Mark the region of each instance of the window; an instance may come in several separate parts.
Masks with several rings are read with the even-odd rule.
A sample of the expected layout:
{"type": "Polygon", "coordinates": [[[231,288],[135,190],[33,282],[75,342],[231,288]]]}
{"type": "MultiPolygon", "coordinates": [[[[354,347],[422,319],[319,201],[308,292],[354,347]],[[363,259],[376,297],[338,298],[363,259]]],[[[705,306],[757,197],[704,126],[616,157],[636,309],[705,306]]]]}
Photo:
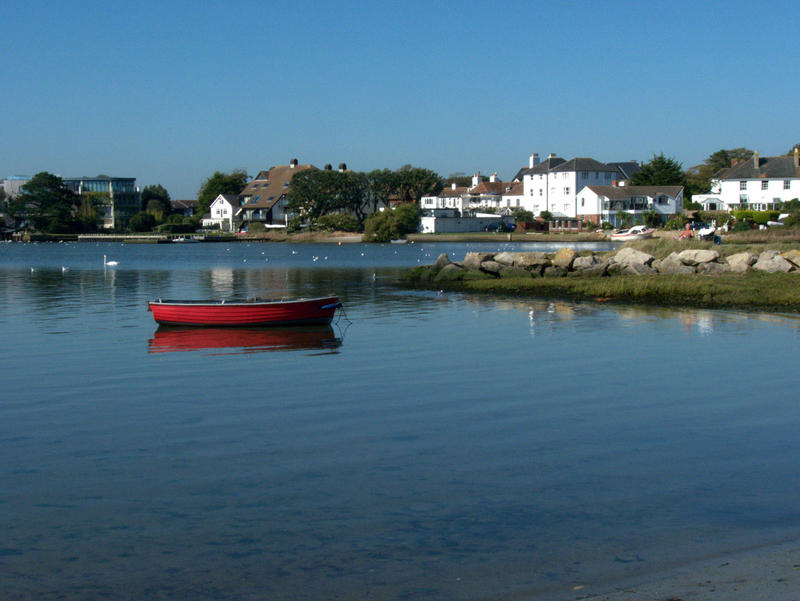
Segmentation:
{"type": "Polygon", "coordinates": [[[742,190],[746,190],[747,188],[747,182],[745,181],[740,181],[739,184],[739,189],[742,190]]]}
{"type": "Polygon", "coordinates": [[[740,203],[745,204],[748,202],[748,195],[746,194],[740,194],[739,199],[740,199],[740,203]]]}
{"type": "Polygon", "coordinates": [[[783,189],[785,190],[789,190],[790,188],[790,184],[791,184],[790,180],[784,180],[783,185],[783,189]]]}
{"type": "Polygon", "coordinates": [[[543,196],[543,190],[541,187],[539,190],[539,195],[540,197],[543,196]]]}
{"type": "Polygon", "coordinates": [[[584,207],[585,205],[585,200],[582,196],[581,201],[581,207],[584,207]]]}
{"type": "Polygon", "coordinates": [[[565,195],[569,195],[570,193],[570,187],[564,187],[564,193],[565,195]]]}
{"type": "Polygon", "coordinates": [[[585,171],[583,172],[582,173],[582,178],[587,179],[588,179],[589,175],[589,172],[585,171]]]}
{"type": "Polygon", "coordinates": [[[766,180],[761,182],[761,190],[767,190],[768,188],[768,184],[769,184],[768,180],[766,180]]]}

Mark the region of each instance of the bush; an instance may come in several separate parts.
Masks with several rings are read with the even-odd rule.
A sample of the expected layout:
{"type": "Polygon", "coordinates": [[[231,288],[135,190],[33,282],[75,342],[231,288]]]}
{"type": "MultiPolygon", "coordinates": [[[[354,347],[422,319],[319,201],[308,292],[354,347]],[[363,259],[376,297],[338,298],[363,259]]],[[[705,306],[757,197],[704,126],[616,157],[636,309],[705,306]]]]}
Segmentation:
{"type": "Polygon", "coordinates": [[[667,221],[668,222],[664,225],[664,229],[669,230],[680,230],[684,229],[687,220],[684,215],[678,215],[667,221]]]}
{"type": "Polygon", "coordinates": [[[396,228],[391,210],[387,210],[372,215],[365,220],[365,227],[363,239],[366,242],[387,242],[399,237],[399,233],[396,228]]]}
{"type": "Polygon", "coordinates": [[[776,220],[781,213],[778,211],[765,211],[743,210],[738,210],[730,212],[737,221],[742,221],[747,220],[759,225],[766,225],[767,221],[776,220]]]}
{"type": "Polygon", "coordinates": [[[287,232],[292,233],[299,232],[304,222],[302,216],[296,216],[289,220],[287,227],[287,232]]]}
{"type": "Polygon", "coordinates": [[[152,231],[156,224],[156,219],[152,214],[145,212],[139,212],[131,217],[128,224],[129,229],[134,232],[147,232],[152,231]]]}
{"type": "Polygon", "coordinates": [[[730,231],[735,232],[745,232],[751,230],[751,225],[747,221],[743,220],[737,220],[734,224],[730,231]]]}
{"type": "Polygon", "coordinates": [[[360,232],[362,228],[357,218],[350,214],[330,214],[321,216],[316,222],[315,229],[331,231],[360,232]]]}
{"type": "Polygon", "coordinates": [[[516,222],[533,222],[535,218],[532,212],[528,210],[520,208],[515,208],[512,214],[516,222]]]}
{"type": "Polygon", "coordinates": [[[247,225],[247,232],[251,234],[261,234],[266,233],[267,229],[264,223],[260,222],[252,222],[247,225]]]}
{"type": "Polygon", "coordinates": [[[409,233],[413,233],[418,231],[420,223],[420,207],[415,203],[403,203],[392,211],[394,218],[396,228],[401,236],[409,233]]]}

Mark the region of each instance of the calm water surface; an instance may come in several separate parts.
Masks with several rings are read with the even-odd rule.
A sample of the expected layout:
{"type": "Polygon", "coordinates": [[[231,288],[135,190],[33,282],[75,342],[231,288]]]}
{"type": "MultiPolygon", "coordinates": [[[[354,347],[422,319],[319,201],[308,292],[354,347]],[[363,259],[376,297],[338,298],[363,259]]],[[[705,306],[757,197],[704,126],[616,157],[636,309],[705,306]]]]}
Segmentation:
{"type": "MultiPolygon", "coordinates": [[[[402,268],[432,261],[443,251],[457,258],[487,245],[345,245],[225,244],[148,245],[94,244],[0,245],[0,308],[2,387],[0,410],[0,599],[456,599],[572,599],[606,591],[619,580],[717,553],[784,540],[800,533],[796,357],[800,321],[788,316],[689,310],[662,310],[404,291],[393,286],[402,268]],[[338,293],[347,315],[329,328],[211,331],[157,328],[144,303],[154,297],[297,296],[338,293]],[[120,265],[103,269],[103,253],[120,265]]],[[[533,250],[518,244],[493,247],[533,250]]]]}

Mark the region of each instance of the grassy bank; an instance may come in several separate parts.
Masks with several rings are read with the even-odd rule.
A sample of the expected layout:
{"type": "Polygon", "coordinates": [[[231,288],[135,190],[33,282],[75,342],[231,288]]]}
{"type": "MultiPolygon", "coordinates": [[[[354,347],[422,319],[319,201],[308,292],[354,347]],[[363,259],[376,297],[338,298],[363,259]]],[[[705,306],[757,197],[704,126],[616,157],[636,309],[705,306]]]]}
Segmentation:
{"type": "Polygon", "coordinates": [[[404,279],[406,285],[417,288],[541,298],[559,298],[585,301],[635,303],[669,306],[687,306],[707,308],[730,308],[800,313],[800,275],[788,273],[772,274],[757,272],[716,276],[657,275],[647,276],[624,275],[608,277],[571,277],[486,279],[449,282],[431,282],[419,277],[422,269],[417,268],[410,271],[404,279]]]}

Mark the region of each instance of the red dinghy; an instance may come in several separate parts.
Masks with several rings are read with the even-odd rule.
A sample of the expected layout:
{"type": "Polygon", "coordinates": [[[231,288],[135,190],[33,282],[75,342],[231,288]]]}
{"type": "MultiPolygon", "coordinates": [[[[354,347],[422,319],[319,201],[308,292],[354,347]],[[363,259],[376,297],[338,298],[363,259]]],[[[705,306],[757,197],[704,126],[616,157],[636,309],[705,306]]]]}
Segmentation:
{"type": "Polygon", "coordinates": [[[306,324],[330,324],[336,309],[343,307],[337,297],[323,297],[321,298],[285,300],[269,300],[257,299],[242,301],[212,300],[165,300],[159,299],[148,302],[148,310],[152,312],[157,323],[164,325],[202,326],[278,326],[306,324]]]}

